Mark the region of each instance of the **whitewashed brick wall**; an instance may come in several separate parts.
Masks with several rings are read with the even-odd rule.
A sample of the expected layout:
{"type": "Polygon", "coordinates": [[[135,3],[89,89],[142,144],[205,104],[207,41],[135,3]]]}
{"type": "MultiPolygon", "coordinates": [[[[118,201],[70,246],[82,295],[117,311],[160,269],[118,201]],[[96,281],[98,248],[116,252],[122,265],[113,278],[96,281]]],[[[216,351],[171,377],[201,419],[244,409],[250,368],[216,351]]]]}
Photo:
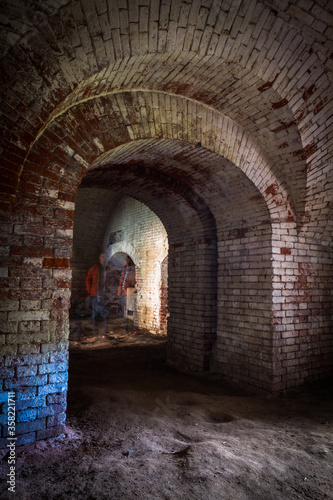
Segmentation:
{"type": "Polygon", "coordinates": [[[161,323],[161,304],[162,262],[168,254],[168,241],[167,234],[159,218],[145,205],[129,197],[123,197],[117,204],[110,217],[108,227],[104,236],[104,243],[103,247],[109,261],[117,252],[129,254],[135,264],[138,289],[136,299],[136,324],[153,332],[166,331],[166,325],[161,323]],[[118,232],[122,235],[116,243],[109,245],[110,234],[118,232]]]}

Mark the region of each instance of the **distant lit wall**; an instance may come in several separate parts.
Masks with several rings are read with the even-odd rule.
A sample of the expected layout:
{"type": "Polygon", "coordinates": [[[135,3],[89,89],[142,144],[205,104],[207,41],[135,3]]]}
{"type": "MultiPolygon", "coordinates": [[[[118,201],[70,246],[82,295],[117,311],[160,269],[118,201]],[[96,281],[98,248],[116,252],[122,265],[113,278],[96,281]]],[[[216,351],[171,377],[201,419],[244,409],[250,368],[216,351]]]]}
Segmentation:
{"type": "Polygon", "coordinates": [[[138,288],[136,296],[136,318],[138,326],[146,328],[154,332],[163,330],[166,334],[166,325],[167,315],[165,311],[165,282],[167,282],[167,268],[164,261],[168,253],[168,243],[167,234],[159,218],[145,205],[124,195],[118,203],[112,213],[107,230],[105,234],[103,247],[108,261],[116,254],[121,252],[130,256],[135,263],[138,288]]]}

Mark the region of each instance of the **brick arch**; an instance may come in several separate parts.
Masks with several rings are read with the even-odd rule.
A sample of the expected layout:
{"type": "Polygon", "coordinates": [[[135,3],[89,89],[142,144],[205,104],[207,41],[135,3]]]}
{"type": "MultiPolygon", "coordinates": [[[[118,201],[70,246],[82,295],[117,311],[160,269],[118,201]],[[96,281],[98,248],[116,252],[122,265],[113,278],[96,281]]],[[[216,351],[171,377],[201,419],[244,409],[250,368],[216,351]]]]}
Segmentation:
{"type": "MultiPolygon", "coordinates": [[[[141,90],[164,92],[168,95],[180,95],[195,102],[204,104],[216,111],[221,112],[247,131],[249,135],[256,138],[256,145],[266,156],[279,176],[284,169],[284,182],[288,184],[288,190],[291,196],[291,202],[298,217],[299,227],[308,220],[308,216],[304,217],[305,203],[309,208],[312,202],[310,184],[306,174],[307,169],[319,172],[311,176],[320,179],[321,162],[318,163],[319,151],[330,134],[327,128],[316,141],[308,141],[308,130],[312,128],[321,129],[315,120],[317,114],[329,116],[331,90],[329,80],[323,74],[320,89],[315,87],[311,74],[295,95],[294,88],[298,87],[297,82],[284,90],[280,75],[284,74],[283,69],[277,65],[271,81],[263,80],[261,74],[255,76],[249,68],[245,68],[238,62],[211,57],[207,63],[201,63],[201,55],[192,56],[191,65],[199,64],[203,74],[199,80],[199,86],[165,80],[162,86],[153,81],[140,80],[140,84],[124,85],[132,66],[142,67],[142,74],[148,58],[137,55],[126,61],[117,61],[110,66],[106,78],[104,69],[93,76],[94,86],[90,85],[91,79],[82,82],[51,114],[39,133],[54,119],[70,108],[88,100],[114,93],[141,90]],[[219,86],[227,86],[227,91],[223,91],[222,96],[216,90],[206,90],[211,87],[211,74],[218,75],[219,86]],[[263,120],[268,124],[263,131],[252,116],[258,116],[258,121],[263,120]],[[230,95],[235,98],[236,105],[230,95]]],[[[183,81],[182,69],[185,64],[179,64],[182,54],[168,54],[168,67],[173,68],[178,80],[183,81]],[[177,60],[179,66],[177,71],[174,67],[177,60]]],[[[310,52],[312,62],[316,68],[321,64],[304,41],[302,48],[302,59],[306,60],[310,52]]],[[[159,63],[158,59],[152,55],[155,67],[154,75],[163,69],[164,60],[159,63]]]]}
{"type": "MultiPolygon", "coordinates": [[[[4,38],[3,74],[8,86],[4,101],[7,105],[4,132],[4,161],[12,163],[13,159],[21,164],[30,146],[45,127],[50,116],[66,109],[60,105],[70,106],[84,99],[119,89],[124,86],[179,93],[213,106],[240,123],[245,130],[262,137],[261,146],[265,143],[281,153],[281,162],[276,155],[277,164],[289,164],[288,175],[298,172],[293,181],[293,198],[301,191],[295,212],[302,214],[306,202],[305,226],[315,231],[318,217],[323,222],[328,213],[317,208],[327,192],[327,179],[321,177],[321,158],[332,154],[331,150],[326,153],[327,140],[331,134],[331,128],[323,125],[323,117],[330,118],[331,87],[324,70],[329,67],[330,51],[329,30],[318,32],[315,25],[307,26],[308,15],[302,15],[304,7],[284,11],[279,4],[268,6],[262,2],[252,2],[248,10],[242,6],[232,9],[222,3],[208,7],[195,0],[190,7],[183,2],[175,2],[171,10],[161,6],[159,1],[152,1],[150,6],[131,7],[130,12],[121,12],[111,3],[107,3],[103,12],[76,4],[74,8],[69,4],[58,9],[40,5],[35,5],[15,11],[15,2],[9,2],[4,9],[5,15],[18,20],[12,29],[15,37],[4,38]],[[29,92],[31,82],[40,90],[39,105],[31,99],[29,92]],[[303,170],[306,165],[312,171],[308,178],[307,197],[305,201],[305,175],[303,170]],[[317,142],[313,143],[308,137],[312,129],[316,130],[317,142]],[[319,201],[313,178],[324,194],[319,201]],[[146,8],[149,12],[150,28],[142,31],[146,23],[146,8]],[[122,37],[114,25],[122,18],[122,37]],[[18,103],[23,112],[14,113],[13,103],[18,103]],[[79,30],[85,31],[83,47],[81,44],[79,30]],[[196,27],[195,19],[200,12],[201,25],[196,27]],[[193,89],[193,73],[200,76],[193,89]],[[103,18],[102,38],[97,28],[103,18]],[[233,81],[223,79],[225,74],[232,75],[233,81]],[[250,118],[254,115],[258,116],[258,124],[250,118]],[[259,122],[263,120],[266,124],[263,129],[259,122]],[[315,50],[310,45],[316,39],[315,50]],[[279,114],[271,115],[272,108],[279,114]],[[217,81],[224,85],[216,86],[217,81]]],[[[10,172],[9,163],[3,173],[6,184],[5,199],[11,202],[18,171],[10,172]]],[[[331,14],[327,8],[327,22],[331,14]]]]}
{"type": "Polygon", "coordinates": [[[217,260],[216,247],[217,243],[216,224],[209,208],[195,192],[186,184],[158,170],[132,165],[125,167],[115,164],[112,168],[96,167],[88,170],[82,180],[81,187],[110,189],[136,199],[144,204],[158,216],[167,231],[169,246],[169,276],[168,295],[170,318],[168,325],[168,362],[176,367],[189,368],[196,371],[209,368],[210,347],[216,335],[216,299],[217,277],[215,271],[217,260]],[[197,279],[200,275],[205,275],[205,280],[197,279]]]}
{"type": "MultiPolygon", "coordinates": [[[[103,179],[103,185],[115,186],[119,190],[121,176],[125,176],[132,170],[156,178],[167,186],[172,178],[172,188],[182,193],[191,204],[197,203],[196,199],[204,203],[212,213],[216,221],[225,226],[229,225],[242,205],[247,205],[248,213],[258,211],[269,224],[273,221],[278,222],[269,212],[270,208],[257,186],[237,167],[221,156],[207,149],[179,139],[164,139],[142,139],[119,146],[104,155],[93,164],[92,168],[88,170],[82,181],[83,188],[87,183],[94,183],[94,177],[103,179]]],[[[133,197],[137,196],[136,188],[131,190],[133,197]]],[[[246,214],[243,214],[243,224],[246,224],[246,214]]]]}
{"type": "MultiPolygon", "coordinates": [[[[247,175],[258,185],[258,179],[273,178],[272,184],[278,187],[280,197],[283,196],[288,206],[288,210],[300,219],[300,213],[304,211],[306,174],[306,164],[304,158],[299,160],[296,168],[293,158],[291,162],[282,150],[289,147],[287,141],[292,142],[297,155],[302,156],[302,142],[292,114],[288,109],[276,112],[273,103],[281,98],[268,87],[265,94],[271,94],[263,100],[260,91],[252,106],[263,108],[262,114],[277,127],[263,134],[243,109],[251,106],[246,105],[246,93],[250,88],[245,82],[242,88],[237,88],[237,100],[239,104],[233,108],[227,105],[227,101],[217,102],[193,92],[181,93],[183,89],[172,84],[164,86],[162,90],[152,86],[153,90],[149,88],[112,90],[105,90],[99,95],[89,95],[74,92],[62,107],[56,110],[37,138],[36,142],[53,122],[62,122],[66,113],[74,117],[78,109],[82,109],[83,115],[91,115],[91,109],[96,116],[109,106],[111,112],[116,116],[117,126],[123,119],[128,133],[127,141],[137,140],[150,137],[149,126],[153,126],[152,135],[157,138],[182,139],[195,143],[200,142],[204,146],[225,157],[245,171],[248,166],[247,175]],[[163,125],[156,115],[159,109],[165,110],[166,120],[163,125]],[[249,160],[253,161],[253,157],[263,172],[256,174],[249,160]]],[[[100,140],[98,154],[109,148],[100,140]]],[[[262,82],[255,81],[255,91],[262,82]]],[[[260,186],[262,192],[270,186],[260,186]]],[[[209,74],[210,70],[206,68],[204,74],[209,74]]],[[[226,74],[230,75],[230,65],[226,74]]],[[[218,78],[222,79],[220,71],[218,78]]]]}
{"type": "Polygon", "coordinates": [[[206,106],[179,96],[156,92],[135,91],[108,95],[81,103],[55,119],[34,144],[33,148],[27,158],[21,178],[23,181],[33,173],[42,174],[41,164],[47,165],[51,186],[56,179],[66,187],[66,180],[60,167],[52,166],[53,172],[49,170],[49,159],[66,162],[66,176],[73,175],[73,182],[79,183],[80,176],[92,165],[99,165],[106,161],[110,153],[104,152],[122,146],[126,149],[135,141],[150,139],[164,139],[183,140],[201,146],[222,156],[242,170],[257,187],[266,200],[273,218],[283,220],[296,219],[294,211],[289,201],[291,197],[283,174],[276,171],[251,136],[229,118],[206,106]],[[231,131],[239,140],[231,147],[228,141],[231,131]],[[163,113],[161,119],[158,113],[163,113]]]}
{"type": "MultiPolygon", "coordinates": [[[[238,74],[244,75],[244,69],[233,63],[210,58],[210,66],[202,67],[203,75],[210,75],[213,69],[218,68],[219,84],[222,84],[224,70],[228,68],[226,75],[234,74],[233,82],[228,82],[227,75],[225,84],[229,90],[221,97],[213,92],[206,91],[204,83],[200,80],[202,87],[196,90],[194,85],[176,84],[172,82],[160,86],[148,83],[133,89],[121,85],[113,87],[113,81],[96,87],[102,89],[100,97],[128,92],[151,92],[167,95],[166,99],[180,97],[192,102],[194,108],[205,108],[207,115],[223,114],[229,133],[243,135],[243,130],[251,140],[252,146],[259,150],[287,192],[292,211],[297,219],[299,229],[304,234],[311,234],[316,228],[318,218],[323,221],[330,219],[330,209],[317,209],[318,201],[317,191],[321,190],[324,198],[328,196],[329,173],[322,177],[323,158],[328,162],[333,151],[327,149],[326,144],[331,134],[330,127],[322,127],[323,115],[329,119],[331,106],[331,86],[327,77],[323,75],[321,85],[318,89],[311,79],[298,90],[299,98],[294,95],[291,84],[287,91],[281,91],[278,69],[272,81],[268,82],[252,75],[249,70],[248,77],[251,83],[246,80],[240,85],[237,79],[238,74]],[[252,118],[251,112],[268,123],[264,131],[252,118]],[[316,140],[309,140],[309,131],[315,129],[319,132],[316,140]],[[229,93],[236,96],[237,105],[231,106],[228,101],[229,93]],[[249,93],[257,95],[248,101],[249,93]],[[320,125],[315,121],[320,115],[320,125]],[[244,109],[250,110],[244,114],[244,109]]],[[[90,97],[84,86],[69,96],[65,103],[50,116],[50,121],[59,116],[64,108],[68,109],[84,101],[96,99],[99,95],[94,91],[90,97]]],[[[331,234],[330,224],[321,224],[319,236],[326,245],[331,234]]],[[[235,149],[233,145],[226,144],[225,150],[235,149]]],[[[114,74],[119,75],[120,71],[117,63],[114,74]]],[[[176,55],[170,55],[170,59],[177,59],[176,55]]],[[[304,59],[308,55],[304,47],[304,59]]],[[[211,85],[208,76],[206,86],[211,85]]],[[[126,69],[124,68],[124,80],[126,80],[126,69]]],[[[226,154],[222,147],[221,153],[226,154]]],[[[94,78],[98,81],[99,75],[94,78]]]]}
{"type": "MultiPolygon", "coordinates": [[[[144,202],[160,217],[170,236],[171,266],[177,264],[173,252],[178,249],[181,242],[174,229],[184,232],[184,226],[179,221],[176,210],[183,212],[185,208],[177,199],[175,207],[170,202],[165,206],[160,202],[171,183],[175,188],[180,179],[188,186],[192,186],[208,206],[216,222],[218,261],[210,260],[210,269],[219,279],[217,294],[217,336],[215,340],[219,371],[231,377],[269,387],[269,374],[264,360],[271,359],[273,347],[273,273],[272,240],[280,227],[278,221],[272,225],[267,204],[257,188],[239,169],[214,153],[181,141],[163,139],[159,140],[141,140],[125,147],[120,146],[104,158],[100,165],[96,165],[86,173],[81,185],[95,187],[99,185],[122,192],[127,183],[131,191],[125,190],[127,194],[144,202]],[[152,183],[153,179],[161,183],[160,190],[152,183]],[[251,350],[261,354],[253,357],[248,355],[251,350]]],[[[204,242],[201,237],[211,238],[210,225],[200,237],[200,227],[192,221],[191,226],[195,232],[188,237],[201,247],[204,242]]],[[[181,282],[174,291],[172,272],[176,269],[171,269],[170,301],[172,306],[174,294],[180,296],[181,282]]],[[[205,275],[207,289],[200,288],[200,294],[212,292],[212,282],[206,270],[205,275]]],[[[193,205],[195,198],[189,191],[185,198],[193,205]]],[[[186,187],[180,184],[176,192],[186,193],[186,187]]],[[[169,326],[172,330],[173,319],[171,308],[169,326]]],[[[207,349],[207,363],[211,363],[211,354],[207,349]]],[[[200,211],[200,203],[195,204],[200,211]]]]}
{"type": "Polygon", "coordinates": [[[120,242],[112,244],[112,253],[108,256],[108,260],[112,259],[113,256],[117,253],[123,253],[129,255],[135,264],[137,264],[137,251],[135,247],[129,242],[127,241],[123,241],[125,242],[120,242]]]}

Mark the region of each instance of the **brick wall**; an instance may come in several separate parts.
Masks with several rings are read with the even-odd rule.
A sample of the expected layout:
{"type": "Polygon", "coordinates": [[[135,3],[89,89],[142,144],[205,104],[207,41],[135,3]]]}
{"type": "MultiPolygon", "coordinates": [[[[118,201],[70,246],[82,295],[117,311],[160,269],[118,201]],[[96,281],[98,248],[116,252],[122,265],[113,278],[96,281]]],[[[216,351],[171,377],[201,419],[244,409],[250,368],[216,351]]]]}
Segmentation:
{"type": "Polygon", "coordinates": [[[135,263],[138,288],[136,299],[136,321],[138,326],[146,328],[153,332],[166,331],[166,316],[161,325],[161,302],[160,293],[162,278],[162,263],[168,253],[168,241],[167,234],[159,218],[145,205],[128,197],[122,197],[112,212],[107,230],[105,231],[103,248],[109,261],[116,253],[121,252],[130,256],[135,263]],[[113,242],[114,238],[118,241],[113,242]]]}
{"type": "MultiPolygon", "coordinates": [[[[16,391],[16,427],[17,445],[25,444],[33,441],[57,436],[63,432],[65,420],[68,360],[68,345],[67,338],[68,326],[69,290],[71,274],[67,258],[35,257],[20,257],[15,264],[9,267],[5,285],[9,299],[1,314],[1,366],[0,371],[2,379],[1,385],[3,391],[0,397],[2,409],[6,413],[7,393],[8,389],[16,391]]],[[[7,442],[8,429],[5,423],[8,414],[4,413],[1,417],[3,428],[0,444],[5,447],[7,442]]],[[[31,254],[50,255],[50,251],[44,247],[31,254]]],[[[21,253],[18,247],[16,254],[21,253]]]]}
{"type": "Polygon", "coordinates": [[[274,306],[273,312],[274,316],[274,372],[273,382],[277,390],[292,387],[310,380],[317,380],[331,373],[332,365],[331,337],[332,331],[332,266],[333,260],[331,251],[317,243],[309,241],[302,237],[289,238],[286,246],[275,249],[274,278],[274,285],[275,293],[273,298],[274,306]]]}
{"type": "Polygon", "coordinates": [[[217,370],[229,377],[244,383],[248,382],[266,388],[270,388],[270,383],[272,356],[272,272],[270,259],[271,241],[270,226],[266,223],[260,223],[247,229],[241,234],[237,231],[228,231],[222,234],[219,246],[219,286],[218,309],[217,370]]]}

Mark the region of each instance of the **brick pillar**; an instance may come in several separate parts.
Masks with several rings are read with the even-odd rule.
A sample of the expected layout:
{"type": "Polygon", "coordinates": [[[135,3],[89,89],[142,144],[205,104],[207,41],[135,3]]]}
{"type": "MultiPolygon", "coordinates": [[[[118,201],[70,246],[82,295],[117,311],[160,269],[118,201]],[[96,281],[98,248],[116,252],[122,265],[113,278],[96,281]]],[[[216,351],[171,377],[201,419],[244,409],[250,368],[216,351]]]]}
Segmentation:
{"type": "Polygon", "coordinates": [[[273,377],[272,382],[274,391],[296,386],[308,381],[318,380],[329,376],[332,372],[333,351],[332,330],[332,312],[333,308],[332,297],[332,257],[328,249],[311,240],[298,237],[295,229],[284,224],[284,229],[288,229],[289,237],[274,245],[273,252],[274,281],[273,302],[274,344],[273,377]]]}
{"type": "Polygon", "coordinates": [[[216,336],[216,304],[217,282],[217,265],[216,242],[211,240],[196,242],[181,242],[171,244],[169,248],[169,283],[168,296],[170,317],[168,323],[168,361],[171,365],[193,371],[203,371],[209,369],[212,346],[216,336]]]}
{"type": "Polygon", "coordinates": [[[258,223],[243,230],[224,231],[219,234],[219,271],[218,275],[219,289],[218,295],[217,366],[217,371],[235,381],[252,385],[266,389],[270,389],[270,379],[272,372],[272,286],[271,251],[271,228],[269,223],[265,222],[260,223],[258,218],[258,223]]]}
{"type": "Polygon", "coordinates": [[[68,370],[68,337],[69,329],[68,318],[71,272],[69,268],[69,257],[71,250],[71,230],[72,212],[59,207],[67,202],[44,199],[45,206],[15,203],[8,217],[7,231],[4,237],[8,244],[8,255],[3,260],[1,271],[1,287],[2,303],[0,316],[1,320],[1,338],[2,351],[0,374],[2,379],[0,385],[2,391],[0,402],[2,409],[0,446],[5,448],[8,436],[7,415],[8,408],[7,401],[9,391],[14,391],[16,395],[16,412],[15,433],[17,446],[38,440],[57,436],[64,431],[68,370]]]}

